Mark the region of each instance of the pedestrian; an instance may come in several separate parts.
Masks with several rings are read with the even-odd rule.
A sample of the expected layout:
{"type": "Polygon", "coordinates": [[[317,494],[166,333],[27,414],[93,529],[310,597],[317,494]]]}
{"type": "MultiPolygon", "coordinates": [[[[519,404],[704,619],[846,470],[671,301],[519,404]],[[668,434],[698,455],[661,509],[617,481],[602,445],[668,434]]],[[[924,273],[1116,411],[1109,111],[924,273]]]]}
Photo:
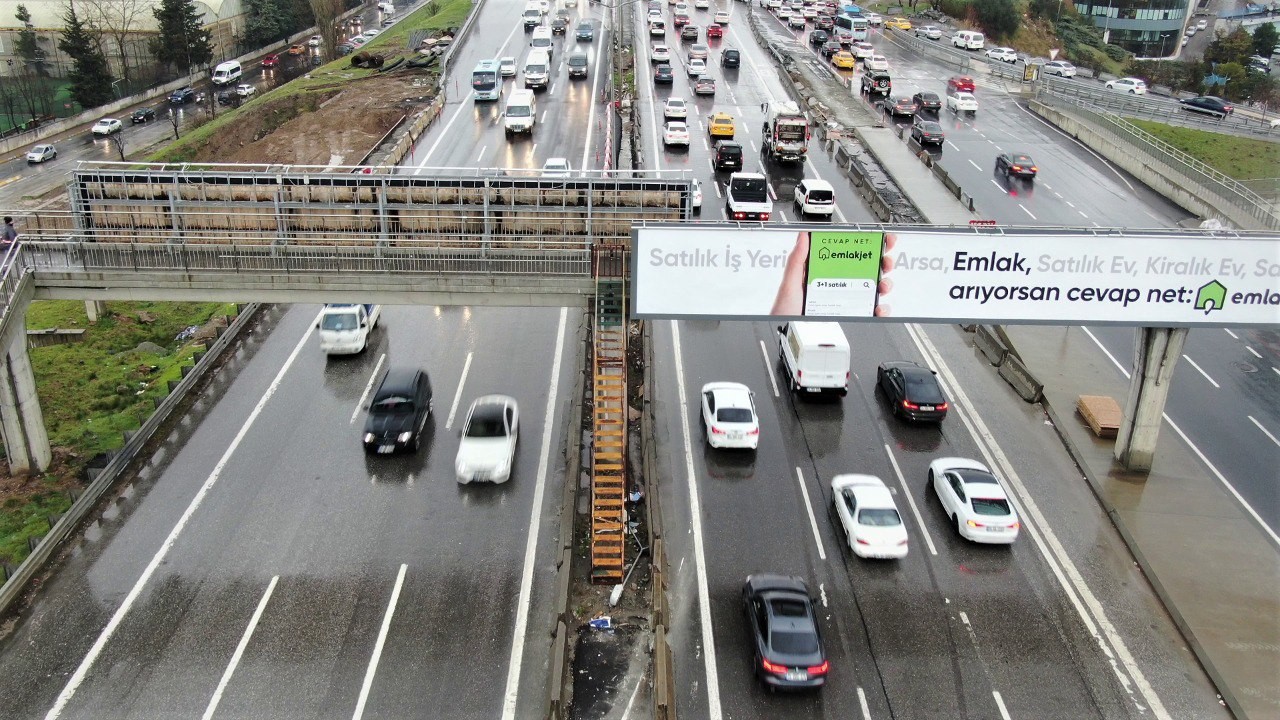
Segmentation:
{"type": "Polygon", "coordinates": [[[18,234],[13,225],[13,218],[5,215],[3,229],[0,229],[0,246],[7,247],[16,241],[18,234]]]}

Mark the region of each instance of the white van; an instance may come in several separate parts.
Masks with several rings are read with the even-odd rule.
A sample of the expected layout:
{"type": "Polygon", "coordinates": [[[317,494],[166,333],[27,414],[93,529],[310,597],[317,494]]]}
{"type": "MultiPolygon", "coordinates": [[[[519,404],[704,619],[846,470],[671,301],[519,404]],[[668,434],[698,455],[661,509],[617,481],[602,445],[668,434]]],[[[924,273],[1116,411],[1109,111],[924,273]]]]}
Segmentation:
{"type": "Polygon", "coordinates": [[[504,126],[506,134],[509,140],[515,133],[528,133],[531,137],[536,121],[536,114],[535,97],[532,90],[524,89],[512,91],[504,112],[504,126]]]}
{"type": "Polygon", "coordinates": [[[984,35],[980,32],[962,30],[955,33],[952,38],[953,45],[958,48],[970,50],[983,50],[985,42],[984,35]]]}
{"type": "Polygon", "coordinates": [[[237,61],[228,61],[217,65],[211,76],[212,83],[218,85],[225,85],[233,83],[241,78],[242,72],[241,64],[237,61]]]}
{"type": "Polygon", "coordinates": [[[553,53],[553,35],[550,27],[544,25],[534,28],[530,44],[533,52],[543,51],[550,57],[553,53]]]}
{"type": "Polygon", "coordinates": [[[386,16],[390,17],[395,15],[395,5],[391,2],[378,2],[378,10],[386,16]]]}
{"type": "Polygon", "coordinates": [[[791,322],[778,326],[779,338],[779,368],[787,377],[789,389],[794,393],[834,393],[845,397],[850,375],[850,346],[841,326],[835,322],[791,322]]]}
{"type": "Polygon", "coordinates": [[[834,199],[834,187],[829,183],[821,179],[807,178],[796,185],[794,195],[794,202],[802,217],[807,214],[831,216],[835,210],[834,199]]]}
{"type": "Polygon", "coordinates": [[[548,86],[551,67],[550,55],[545,51],[539,50],[532,50],[527,57],[524,69],[524,82],[525,88],[544,88],[548,86]]]}

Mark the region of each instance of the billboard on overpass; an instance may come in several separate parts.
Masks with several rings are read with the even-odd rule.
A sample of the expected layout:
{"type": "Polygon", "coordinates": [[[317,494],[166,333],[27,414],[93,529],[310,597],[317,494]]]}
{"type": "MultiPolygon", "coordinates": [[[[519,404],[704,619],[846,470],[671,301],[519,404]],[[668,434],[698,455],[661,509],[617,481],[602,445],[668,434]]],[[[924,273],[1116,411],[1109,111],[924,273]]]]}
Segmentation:
{"type": "Polygon", "coordinates": [[[632,315],[641,318],[709,317],[746,319],[772,317],[944,322],[956,321],[1163,326],[1280,325],[1280,237],[1263,235],[1212,235],[1201,233],[1097,233],[1028,229],[983,232],[921,228],[888,229],[791,227],[740,228],[736,227],[646,226],[633,229],[632,315]]]}

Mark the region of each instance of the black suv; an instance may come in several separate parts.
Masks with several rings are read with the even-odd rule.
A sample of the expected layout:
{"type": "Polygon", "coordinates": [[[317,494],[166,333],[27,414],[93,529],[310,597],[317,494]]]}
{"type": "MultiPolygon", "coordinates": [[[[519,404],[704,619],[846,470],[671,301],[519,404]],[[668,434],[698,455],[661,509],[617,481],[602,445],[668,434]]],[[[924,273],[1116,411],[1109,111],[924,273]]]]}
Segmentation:
{"type": "Polygon", "coordinates": [[[728,68],[739,68],[741,59],[740,51],[736,49],[730,48],[723,51],[721,57],[721,66],[728,68]]]}
{"type": "Polygon", "coordinates": [[[739,143],[728,141],[720,141],[715,146],[713,161],[715,171],[732,172],[743,170],[743,152],[742,147],[739,143]]]}
{"type": "Polygon", "coordinates": [[[570,20],[566,10],[559,10],[551,25],[552,33],[556,35],[566,35],[570,20]]]}
{"type": "Polygon", "coordinates": [[[876,70],[866,69],[861,76],[861,91],[864,93],[881,95],[885,97],[889,97],[891,90],[891,78],[888,72],[876,70]]]}
{"type": "Polygon", "coordinates": [[[189,86],[185,86],[174,91],[169,97],[169,103],[174,104],[184,104],[195,99],[196,94],[193,88],[189,86]]]}
{"type": "Polygon", "coordinates": [[[654,84],[672,84],[674,80],[673,71],[671,65],[663,63],[656,66],[655,70],[654,79],[654,84]]]}
{"type": "Polygon", "coordinates": [[[390,454],[402,449],[415,451],[419,448],[424,430],[432,408],[432,391],[428,375],[424,370],[413,368],[390,368],[373,396],[364,427],[363,444],[366,453],[390,454]]]}

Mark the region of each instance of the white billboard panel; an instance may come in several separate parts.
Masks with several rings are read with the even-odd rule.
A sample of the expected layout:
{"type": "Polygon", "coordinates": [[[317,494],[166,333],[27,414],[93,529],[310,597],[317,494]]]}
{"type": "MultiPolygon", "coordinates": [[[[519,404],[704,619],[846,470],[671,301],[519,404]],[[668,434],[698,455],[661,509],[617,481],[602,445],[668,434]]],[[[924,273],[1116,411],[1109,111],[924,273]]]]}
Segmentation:
{"type": "Polygon", "coordinates": [[[645,318],[712,317],[728,318],[811,317],[935,322],[954,321],[1190,326],[1280,325],[1280,236],[1217,236],[1189,233],[1111,235],[1030,230],[1014,233],[904,229],[808,228],[662,227],[636,228],[633,239],[633,316],[645,318]]]}

